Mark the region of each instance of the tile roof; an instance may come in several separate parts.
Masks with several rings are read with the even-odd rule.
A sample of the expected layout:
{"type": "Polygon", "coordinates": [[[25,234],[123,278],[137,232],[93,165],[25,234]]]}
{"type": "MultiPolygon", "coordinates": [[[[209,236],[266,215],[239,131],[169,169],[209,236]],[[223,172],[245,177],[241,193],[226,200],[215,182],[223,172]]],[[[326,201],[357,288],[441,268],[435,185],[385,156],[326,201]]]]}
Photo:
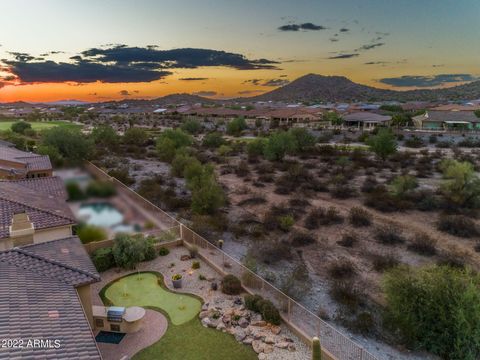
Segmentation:
{"type": "Polygon", "coordinates": [[[344,120],[346,121],[367,122],[383,122],[390,121],[392,117],[387,115],[382,115],[370,112],[352,112],[354,113],[347,114],[343,116],[344,120]]]}
{"type": "Polygon", "coordinates": [[[19,248],[14,248],[12,249],[0,252],[0,263],[8,263],[24,270],[28,270],[54,280],[63,282],[76,287],[99,281],[100,277],[95,271],[96,274],[65,264],[56,260],[49,259],[36,254],[27,249],[19,248]]]}
{"type": "Polygon", "coordinates": [[[24,246],[21,248],[31,253],[47,259],[51,259],[73,268],[79,269],[96,277],[100,276],[97,271],[79,238],[76,236],[40,243],[24,246]]]}
{"type": "Polygon", "coordinates": [[[52,166],[49,157],[46,155],[40,155],[33,153],[26,152],[10,147],[0,146],[0,160],[5,160],[22,164],[30,171],[45,170],[51,170],[52,166]]]}
{"type": "Polygon", "coordinates": [[[76,223],[75,218],[69,207],[66,203],[64,197],[59,201],[59,180],[45,180],[43,181],[0,181],[0,238],[4,238],[9,236],[9,228],[13,214],[21,212],[26,212],[35,229],[41,229],[69,225],[76,223]],[[49,189],[46,193],[46,189],[49,189]]]}
{"type": "Polygon", "coordinates": [[[68,200],[68,195],[65,188],[65,184],[62,178],[58,176],[51,176],[53,177],[30,178],[14,180],[8,180],[9,183],[14,183],[20,186],[22,186],[28,189],[40,192],[60,198],[64,200],[68,200]]]}
{"type": "Polygon", "coordinates": [[[475,115],[473,111],[435,111],[429,110],[423,115],[414,118],[423,120],[436,122],[453,121],[460,121],[476,123],[476,122],[480,122],[480,119],[475,115]]]}
{"type": "Polygon", "coordinates": [[[0,261],[0,320],[0,339],[21,339],[25,342],[23,349],[7,348],[0,348],[0,359],[82,359],[87,360],[102,359],[76,291],[73,287],[64,282],[44,276],[40,273],[0,261]],[[26,347],[28,339],[60,340],[60,345],[57,349],[41,347],[26,347]]]}

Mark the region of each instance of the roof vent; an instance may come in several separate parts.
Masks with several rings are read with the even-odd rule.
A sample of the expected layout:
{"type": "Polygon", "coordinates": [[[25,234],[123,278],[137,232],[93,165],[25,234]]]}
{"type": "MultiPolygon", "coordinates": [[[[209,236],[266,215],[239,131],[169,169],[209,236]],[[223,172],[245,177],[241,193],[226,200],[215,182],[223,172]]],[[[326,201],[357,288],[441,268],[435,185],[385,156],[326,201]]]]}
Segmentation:
{"type": "Polygon", "coordinates": [[[67,248],[61,248],[61,252],[64,254],[69,254],[69,249],[67,248]]]}
{"type": "Polygon", "coordinates": [[[33,241],[34,225],[30,220],[26,212],[17,213],[13,214],[10,227],[9,228],[10,238],[17,238],[22,237],[29,238],[31,237],[33,241]]]}

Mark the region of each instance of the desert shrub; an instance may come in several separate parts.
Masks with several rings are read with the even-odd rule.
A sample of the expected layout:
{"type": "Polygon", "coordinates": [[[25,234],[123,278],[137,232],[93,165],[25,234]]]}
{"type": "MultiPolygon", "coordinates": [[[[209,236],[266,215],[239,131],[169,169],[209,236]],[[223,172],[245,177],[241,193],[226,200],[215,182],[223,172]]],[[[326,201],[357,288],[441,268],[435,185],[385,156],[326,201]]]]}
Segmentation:
{"type": "Polygon", "coordinates": [[[260,245],[258,249],[258,255],[260,260],[267,264],[272,264],[282,260],[289,260],[292,258],[291,247],[287,242],[279,240],[273,241],[265,242],[260,245]]]}
{"type": "Polygon", "coordinates": [[[416,136],[411,136],[413,137],[410,137],[404,141],[404,145],[407,147],[414,148],[419,148],[425,145],[422,139],[416,136]]]}
{"type": "Polygon", "coordinates": [[[161,247],[158,252],[158,255],[161,256],[165,256],[169,254],[170,253],[169,249],[165,247],[161,247]]]}
{"type": "Polygon", "coordinates": [[[68,196],[68,200],[73,201],[77,201],[85,199],[85,194],[78,184],[75,182],[68,182],[66,185],[66,189],[68,196]]]}
{"type": "Polygon", "coordinates": [[[381,185],[382,186],[378,186],[368,193],[367,193],[364,204],[367,206],[383,212],[388,212],[399,211],[407,209],[411,206],[408,202],[401,198],[393,195],[391,192],[389,192],[385,186],[381,185]]]}
{"type": "Polygon", "coordinates": [[[249,166],[248,166],[247,162],[246,162],[242,160],[238,164],[235,172],[237,176],[242,177],[243,177],[247,176],[250,172],[249,166]]]}
{"type": "Polygon", "coordinates": [[[128,186],[134,184],[135,180],[130,176],[129,170],[127,166],[122,166],[108,171],[108,175],[112,176],[118,180],[122,183],[128,186]]]}
{"type": "Polygon", "coordinates": [[[363,312],[358,313],[348,326],[349,328],[355,332],[365,335],[371,334],[374,328],[375,330],[375,323],[373,315],[369,312],[365,311],[361,311],[363,312]]]}
{"type": "Polygon", "coordinates": [[[401,231],[397,228],[393,226],[389,225],[378,226],[375,233],[375,239],[382,244],[387,245],[394,245],[403,243],[406,241],[402,235],[401,231]]]}
{"type": "Polygon", "coordinates": [[[305,246],[316,242],[315,238],[311,235],[303,232],[297,232],[295,233],[294,233],[291,239],[291,241],[292,245],[296,247],[305,246]]]}
{"type": "Polygon", "coordinates": [[[468,271],[456,269],[446,266],[431,266],[422,268],[397,267],[386,274],[384,281],[384,287],[387,303],[385,315],[385,322],[406,345],[412,348],[427,350],[445,359],[466,360],[472,360],[480,358],[480,279],[478,275],[468,271]]]}
{"type": "Polygon", "coordinates": [[[236,205],[240,206],[244,206],[253,205],[263,204],[267,202],[266,198],[262,195],[256,195],[245,199],[241,201],[236,205]]]}
{"type": "Polygon", "coordinates": [[[473,220],[465,216],[461,215],[441,215],[437,223],[437,227],[440,231],[448,233],[452,235],[465,238],[469,238],[478,235],[478,230],[476,225],[473,220]]]}
{"type": "Polygon", "coordinates": [[[372,218],[371,214],[364,209],[359,207],[352,207],[349,212],[349,221],[353,226],[358,227],[363,227],[370,226],[372,222],[372,218]]]}
{"type": "Polygon", "coordinates": [[[343,234],[341,240],[337,241],[337,245],[338,244],[345,247],[352,247],[358,242],[358,238],[357,234],[352,232],[348,232],[343,234]]]}
{"type": "Polygon", "coordinates": [[[240,136],[243,130],[247,129],[247,125],[244,118],[240,117],[229,122],[226,127],[226,131],[228,135],[236,136],[240,136]]]}
{"type": "Polygon", "coordinates": [[[425,256],[432,256],[436,254],[436,239],[430,237],[426,234],[417,234],[410,242],[407,248],[409,250],[425,256]]]}
{"type": "Polygon", "coordinates": [[[279,216],[279,228],[283,231],[287,232],[291,229],[295,222],[293,216],[289,215],[279,216]]]}
{"type": "Polygon", "coordinates": [[[456,246],[449,246],[448,248],[442,251],[438,258],[437,265],[446,265],[454,268],[463,269],[465,268],[467,259],[469,254],[464,250],[462,250],[456,246]]]}
{"type": "Polygon", "coordinates": [[[100,197],[105,198],[110,197],[116,194],[116,190],[114,185],[110,182],[102,181],[91,181],[88,185],[86,191],[87,195],[93,197],[100,197]]]}
{"type": "Polygon", "coordinates": [[[241,293],[242,291],[242,286],[240,281],[236,276],[229,274],[222,279],[221,287],[222,285],[222,292],[229,295],[237,295],[241,293]]]}
{"type": "Polygon", "coordinates": [[[384,254],[370,254],[370,256],[372,263],[373,269],[378,272],[383,272],[394,267],[399,265],[400,263],[398,259],[391,253],[386,253],[388,254],[382,253],[384,254]]]}
{"type": "Polygon", "coordinates": [[[361,290],[354,284],[348,281],[333,281],[331,285],[330,292],[331,297],[337,302],[342,305],[346,307],[352,311],[355,311],[362,303],[363,294],[361,290]]]}
{"type": "Polygon", "coordinates": [[[225,139],[223,138],[221,133],[217,132],[213,132],[206,135],[203,140],[203,145],[210,148],[217,148],[226,143],[225,139]]]}
{"type": "Polygon", "coordinates": [[[112,250],[112,248],[108,247],[106,248],[102,248],[95,251],[92,256],[92,261],[94,264],[98,272],[102,272],[107,270],[115,266],[115,262],[112,250]]]}
{"type": "Polygon", "coordinates": [[[88,243],[93,242],[104,240],[107,238],[107,234],[103,228],[91,225],[81,225],[77,228],[76,233],[77,235],[84,244],[88,243]]]}
{"type": "Polygon", "coordinates": [[[332,196],[339,199],[345,199],[350,198],[356,195],[355,189],[347,183],[347,184],[338,183],[332,188],[331,192],[332,196]]]}
{"type": "Polygon", "coordinates": [[[375,177],[371,176],[367,176],[362,184],[361,191],[365,193],[370,193],[374,191],[378,185],[378,182],[375,177]]]}
{"type": "Polygon", "coordinates": [[[262,316],[263,320],[274,325],[280,325],[281,321],[281,317],[279,312],[278,310],[273,303],[269,300],[261,300],[258,305],[261,311],[260,312],[262,316]]]}
{"type": "Polygon", "coordinates": [[[245,306],[247,309],[252,311],[259,312],[262,310],[259,306],[263,300],[263,298],[259,295],[252,295],[248,294],[244,296],[244,300],[245,306]]]}
{"type": "Polygon", "coordinates": [[[200,263],[199,261],[196,261],[192,262],[192,269],[194,269],[195,270],[200,268],[200,263]]]}
{"type": "Polygon", "coordinates": [[[336,280],[349,278],[353,277],[356,273],[355,269],[353,265],[349,260],[341,258],[332,263],[328,266],[328,272],[329,276],[336,280]]]}
{"type": "Polygon", "coordinates": [[[126,269],[134,269],[138,263],[145,260],[146,252],[150,252],[149,248],[151,240],[149,239],[145,239],[142,234],[132,235],[124,233],[118,233],[115,237],[114,242],[113,253],[117,266],[126,269]]]}
{"type": "Polygon", "coordinates": [[[150,261],[156,258],[158,254],[155,248],[155,243],[154,238],[148,238],[144,240],[144,261],[150,261]]]}

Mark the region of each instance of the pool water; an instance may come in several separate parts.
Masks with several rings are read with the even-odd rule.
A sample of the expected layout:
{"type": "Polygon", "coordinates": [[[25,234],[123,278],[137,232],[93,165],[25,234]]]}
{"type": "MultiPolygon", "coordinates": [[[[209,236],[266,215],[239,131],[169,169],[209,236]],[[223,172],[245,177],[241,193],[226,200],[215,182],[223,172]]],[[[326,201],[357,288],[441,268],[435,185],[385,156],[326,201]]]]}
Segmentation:
{"type": "Polygon", "coordinates": [[[131,225],[127,225],[123,224],[124,218],[123,214],[117,209],[112,205],[108,203],[95,203],[91,204],[86,204],[81,206],[78,212],[78,217],[84,220],[88,225],[92,225],[105,228],[109,228],[117,232],[130,232],[134,231],[134,227],[131,225]]]}

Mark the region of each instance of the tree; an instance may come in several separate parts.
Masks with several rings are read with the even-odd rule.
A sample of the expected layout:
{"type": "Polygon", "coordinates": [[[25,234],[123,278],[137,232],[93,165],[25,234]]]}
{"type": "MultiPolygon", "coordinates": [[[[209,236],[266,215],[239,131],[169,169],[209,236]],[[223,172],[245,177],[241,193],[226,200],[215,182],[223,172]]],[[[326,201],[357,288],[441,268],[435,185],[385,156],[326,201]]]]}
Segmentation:
{"type": "Polygon", "coordinates": [[[43,136],[42,145],[55,148],[62,157],[62,158],[72,164],[77,164],[88,158],[92,150],[92,142],[85,137],[80,131],[79,129],[62,127],[58,126],[44,131],[43,136]]]}
{"type": "Polygon", "coordinates": [[[125,233],[118,233],[115,237],[114,241],[113,254],[116,265],[125,269],[135,269],[137,264],[145,259],[146,242],[142,234],[134,235],[133,236],[125,233]]]}
{"type": "Polygon", "coordinates": [[[269,137],[264,148],[264,155],[268,160],[273,161],[279,161],[283,159],[286,154],[295,152],[297,148],[295,137],[291,133],[280,131],[269,136],[269,137]]]}
{"type": "Polygon", "coordinates": [[[461,207],[477,208],[480,204],[480,180],[476,174],[472,164],[468,162],[461,162],[450,159],[446,159],[441,162],[440,167],[443,173],[444,180],[440,188],[443,195],[449,202],[451,205],[461,207]]]}
{"type": "Polygon", "coordinates": [[[148,139],[148,135],[147,133],[144,129],[132,127],[125,131],[123,138],[123,142],[128,145],[140,146],[144,145],[147,141],[148,139]]]}
{"type": "Polygon", "coordinates": [[[249,157],[252,158],[262,155],[264,151],[265,145],[265,140],[260,138],[259,139],[255,139],[247,144],[247,146],[246,150],[249,157]]]}
{"type": "Polygon", "coordinates": [[[402,127],[411,125],[412,124],[412,120],[410,115],[406,113],[397,113],[392,116],[391,124],[394,126],[402,127]]]}
{"type": "Polygon", "coordinates": [[[193,164],[197,164],[201,165],[199,161],[195,158],[183,152],[177,152],[177,153],[171,164],[171,172],[173,176],[180,177],[184,177],[184,175],[185,169],[193,164]]]}
{"type": "Polygon", "coordinates": [[[63,166],[64,162],[63,156],[62,156],[57,148],[53,146],[41,144],[37,147],[37,153],[38,153],[42,155],[48,155],[52,163],[56,166],[63,166]]]}
{"type": "Polygon", "coordinates": [[[327,121],[333,126],[341,126],[344,122],[344,120],[342,116],[336,112],[332,111],[329,111],[323,115],[323,119],[327,121]]]}
{"type": "Polygon", "coordinates": [[[201,171],[197,172],[195,176],[191,173],[186,174],[187,184],[192,193],[192,200],[191,207],[193,212],[199,214],[213,214],[221,207],[225,204],[225,195],[221,187],[216,180],[213,167],[209,165],[201,167],[201,171]]]}
{"type": "Polygon", "coordinates": [[[293,128],[289,130],[289,132],[295,139],[297,146],[298,151],[303,152],[313,147],[315,144],[317,140],[316,138],[311,132],[304,128],[293,128]]]}
{"type": "Polygon", "coordinates": [[[16,133],[23,134],[24,134],[27,129],[31,130],[32,128],[31,124],[27,122],[23,121],[19,121],[14,123],[11,125],[11,130],[16,133]]]}
{"type": "Polygon", "coordinates": [[[156,147],[158,153],[161,160],[171,162],[175,156],[177,150],[191,145],[193,141],[192,137],[179,129],[167,129],[161,134],[157,140],[156,147]]]}
{"type": "Polygon", "coordinates": [[[409,175],[402,175],[394,178],[390,186],[392,192],[395,196],[402,197],[410,191],[416,188],[418,185],[417,179],[413,176],[409,175]]]}
{"type": "Polygon", "coordinates": [[[480,109],[478,109],[474,111],[474,113],[479,119],[480,117],[480,109]]]}
{"type": "Polygon", "coordinates": [[[393,154],[397,151],[397,143],[393,134],[387,129],[380,129],[377,135],[373,136],[368,139],[367,143],[370,147],[371,151],[372,151],[384,161],[385,161],[387,157],[393,154]]]}
{"type": "Polygon", "coordinates": [[[246,129],[247,125],[244,118],[240,117],[233,120],[228,123],[226,129],[227,134],[233,136],[240,136],[242,131],[246,129]]]}
{"type": "Polygon", "coordinates": [[[225,139],[222,137],[221,133],[217,132],[213,132],[206,135],[203,140],[203,145],[210,148],[217,148],[226,143],[225,139]]]}
{"type": "Polygon", "coordinates": [[[92,131],[91,135],[95,144],[103,146],[113,150],[115,149],[119,142],[119,138],[115,130],[109,125],[101,125],[94,128],[92,131]]]}
{"type": "Polygon", "coordinates": [[[384,278],[384,287],[387,303],[385,322],[409,347],[424,349],[438,355],[444,359],[459,360],[474,360],[479,358],[480,354],[480,279],[478,275],[466,270],[455,269],[448,266],[431,266],[422,268],[399,267],[389,271],[384,278]]]}
{"type": "Polygon", "coordinates": [[[192,134],[196,134],[200,132],[202,128],[202,126],[200,122],[192,119],[193,120],[188,120],[184,123],[181,125],[181,129],[185,132],[192,134]]]}

